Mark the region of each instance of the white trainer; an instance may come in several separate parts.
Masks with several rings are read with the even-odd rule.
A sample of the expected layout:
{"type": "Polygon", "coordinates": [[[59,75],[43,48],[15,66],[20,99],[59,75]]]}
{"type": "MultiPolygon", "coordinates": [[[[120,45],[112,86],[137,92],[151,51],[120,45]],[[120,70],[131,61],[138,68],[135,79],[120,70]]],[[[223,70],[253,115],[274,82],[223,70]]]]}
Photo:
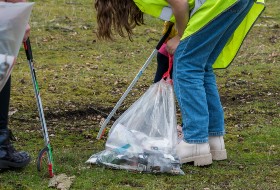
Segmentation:
{"type": "Polygon", "coordinates": [[[182,140],[176,147],[176,151],[181,163],[194,162],[194,166],[199,166],[210,165],[212,162],[212,156],[210,152],[210,148],[209,143],[197,144],[189,144],[182,140]]]}
{"type": "Polygon", "coordinates": [[[225,147],[223,136],[209,136],[209,139],[210,151],[212,155],[212,159],[215,160],[223,160],[227,159],[227,153],[225,147]]]}

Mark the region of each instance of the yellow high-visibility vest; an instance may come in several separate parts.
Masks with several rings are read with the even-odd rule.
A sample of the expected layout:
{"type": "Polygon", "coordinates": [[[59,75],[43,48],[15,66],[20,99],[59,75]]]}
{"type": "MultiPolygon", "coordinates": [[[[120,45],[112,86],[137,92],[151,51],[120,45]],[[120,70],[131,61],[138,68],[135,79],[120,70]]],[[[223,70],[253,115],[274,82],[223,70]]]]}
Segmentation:
{"type": "MultiPolygon", "coordinates": [[[[181,39],[182,40],[192,35],[200,30],[219,15],[223,13],[223,12],[236,4],[239,0],[190,0],[188,1],[191,12],[191,16],[188,23],[183,35],[181,39]],[[191,11],[195,8],[195,12],[191,11]],[[199,6],[195,6],[199,3],[199,6]]],[[[224,68],[228,67],[233,60],[237,53],[244,39],[256,20],[263,11],[265,7],[264,0],[254,0],[255,2],[246,16],[238,27],[234,32],[223,49],[213,65],[213,68],[224,68]]],[[[175,22],[175,18],[167,1],[165,0],[134,0],[134,1],[141,11],[152,16],[166,20],[170,21],[175,22]]]]}

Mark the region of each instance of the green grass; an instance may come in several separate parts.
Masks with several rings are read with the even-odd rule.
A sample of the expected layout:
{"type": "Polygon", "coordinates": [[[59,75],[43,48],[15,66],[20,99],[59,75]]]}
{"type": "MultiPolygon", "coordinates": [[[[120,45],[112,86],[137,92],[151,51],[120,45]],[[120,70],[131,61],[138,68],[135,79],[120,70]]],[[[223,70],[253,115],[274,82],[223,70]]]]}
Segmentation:
{"type": "MultiPolygon", "coordinates": [[[[227,70],[216,70],[217,80],[223,105],[225,109],[225,117],[227,134],[225,138],[228,157],[226,161],[214,162],[210,167],[194,167],[190,165],[183,165],[184,176],[141,174],[118,170],[113,170],[84,163],[92,154],[103,150],[106,139],[96,140],[100,119],[104,118],[110,112],[148,57],[161,36],[162,22],[146,15],[146,25],[136,28],[133,43],[126,39],[117,38],[115,42],[100,41],[95,37],[96,23],[92,0],[48,0],[42,1],[36,0],[31,21],[32,30],[31,39],[36,71],[48,128],[54,156],[56,174],[64,173],[75,178],[72,189],[168,189],[176,190],[187,189],[280,189],[280,101],[279,97],[280,69],[280,2],[275,0],[267,0],[267,8],[249,34],[232,65],[227,70]]],[[[20,51],[18,63],[14,69],[12,81],[11,108],[18,111],[10,117],[10,126],[18,140],[15,144],[17,149],[29,151],[33,159],[28,167],[20,171],[6,171],[0,173],[0,189],[48,189],[48,179],[45,175],[46,171],[38,173],[36,167],[36,158],[40,149],[44,147],[44,143],[28,66],[26,62],[24,52],[20,51]]],[[[155,59],[142,76],[117,112],[118,116],[138,99],[152,83],[156,66],[155,59]]]]}

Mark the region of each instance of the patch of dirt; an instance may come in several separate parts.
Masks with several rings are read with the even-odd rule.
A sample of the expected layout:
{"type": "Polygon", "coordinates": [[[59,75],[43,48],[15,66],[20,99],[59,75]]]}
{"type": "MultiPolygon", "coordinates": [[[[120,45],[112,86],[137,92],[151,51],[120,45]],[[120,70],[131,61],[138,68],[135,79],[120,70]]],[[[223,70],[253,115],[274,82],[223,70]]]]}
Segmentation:
{"type": "MultiPolygon", "coordinates": [[[[221,98],[221,103],[222,101],[223,105],[230,106],[235,106],[240,105],[245,103],[249,103],[255,101],[260,101],[276,99],[275,100],[279,97],[279,90],[277,89],[270,89],[268,92],[268,90],[252,92],[251,90],[251,93],[240,93],[228,95],[226,94],[222,94],[220,98],[221,98]]],[[[275,102],[277,102],[276,100],[275,102]]]]}
{"type": "Polygon", "coordinates": [[[85,118],[89,116],[97,116],[99,115],[105,117],[108,115],[111,110],[111,108],[97,107],[98,106],[90,107],[82,107],[77,105],[76,107],[79,109],[75,109],[69,110],[70,109],[65,110],[49,111],[46,112],[45,115],[48,118],[52,120],[53,119],[60,119],[64,118],[65,119],[70,119],[81,118],[81,119],[85,118]]]}

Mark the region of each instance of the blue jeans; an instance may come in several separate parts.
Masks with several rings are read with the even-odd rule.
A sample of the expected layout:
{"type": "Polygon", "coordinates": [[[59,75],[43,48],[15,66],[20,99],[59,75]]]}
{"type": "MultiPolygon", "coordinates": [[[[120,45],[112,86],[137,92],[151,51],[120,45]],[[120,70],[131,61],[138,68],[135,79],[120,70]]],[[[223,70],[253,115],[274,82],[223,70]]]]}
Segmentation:
{"type": "Polygon", "coordinates": [[[255,0],[241,0],[221,14],[202,29],[196,33],[181,41],[176,50],[174,56],[173,77],[175,93],[181,110],[183,125],[184,141],[193,144],[205,143],[208,142],[208,136],[220,136],[225,134],[224,123],[224,115],[223,108],[221,104],[215,77],[212,66],[230,37],[249,11],[255,0]]]}

